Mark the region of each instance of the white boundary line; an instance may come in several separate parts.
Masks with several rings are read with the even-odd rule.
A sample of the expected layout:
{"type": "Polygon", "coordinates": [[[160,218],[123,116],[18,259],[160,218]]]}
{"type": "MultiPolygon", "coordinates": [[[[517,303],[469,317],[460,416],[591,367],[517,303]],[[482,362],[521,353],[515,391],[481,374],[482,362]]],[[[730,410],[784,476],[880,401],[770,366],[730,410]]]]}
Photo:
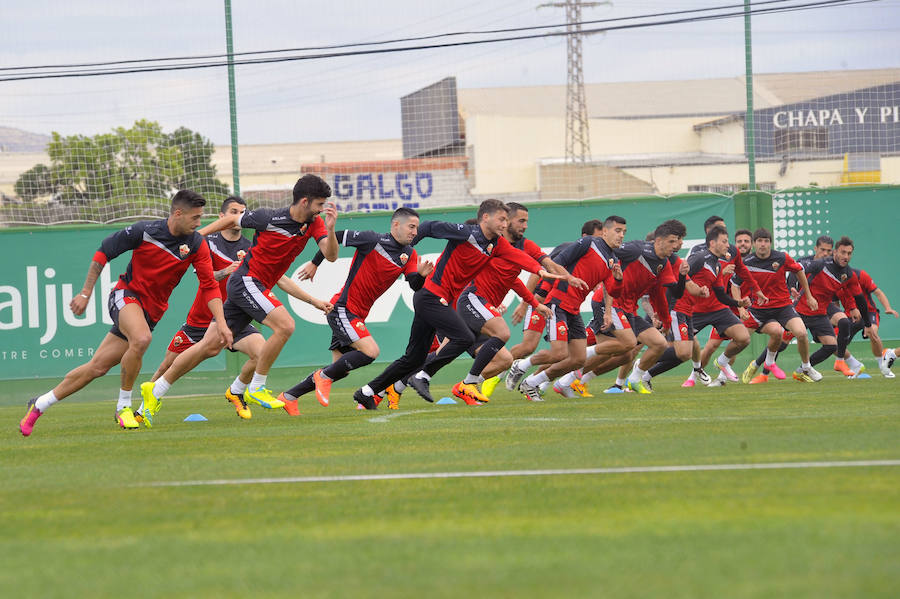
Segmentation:
{"type": "Polygon", "coordinates": [[[199,480],[189,481],[162,481],[139,484],[135,486],[165,487],[214,486],[260,484],[309,483],[428,479],[487,478],[501,477],[579,475],[716,471],[769,470],[790,469],[878,467],[891,467],[900,466],[900,460],[868,460],[866,461],[839,461],[727,464],[685,465],[572,469],[526,470],[413,473],[378,474],[268,478],[199,480]]]}

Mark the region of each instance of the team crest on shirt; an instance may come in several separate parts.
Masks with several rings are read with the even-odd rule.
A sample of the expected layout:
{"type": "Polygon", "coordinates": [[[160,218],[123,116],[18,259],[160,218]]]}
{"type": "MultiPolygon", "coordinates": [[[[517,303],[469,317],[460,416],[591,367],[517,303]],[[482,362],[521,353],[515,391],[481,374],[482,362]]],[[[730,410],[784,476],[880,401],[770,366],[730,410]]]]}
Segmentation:
{"type": "Polygon", "coordinates": [[[491,254],[494,247],[494,246],[491,242],[486,248],[486,252],[487,254],[491,254]]]}
{"type": "Polygon", "coordinates": [[[244,250],[240,250],[237,252],[237,256],[238,260],[243,260],[246,255],[247,252],[244,250]]]}
{"type": "Polygon", "coordinates": [[[173,339],[173,343],[172,343],[174,347],[177,347],[182,344],[184,340],[179,332],[173,339]]]}
{"type": "Polygon", "coordinates": [[[182,244],[179,248],[179,252],[182,258],[186,256],[190,253],[190,249],[187,244],[182,244]]]}
{"type": "Polygon", "coordinates": [[[400,253],[399,258],[401,265],[405,265],[410,257],[405,253],[400,253]]]}
{"type": "Polygon", "coordinates": [[[663,268],[663,266],[664,265],[661,264],[657,265],[656,270],[657,274],[660,273],[663,268]]]}
{"type": "Polygon", "coordinates": [[[448,302],[446,299],[442,298],[440,298],[440,303],[445,306],[448,306],[448,302]]]}
{"type": "Polygon", "coordinates": [[[540,315],[536,313],[531,316],[531,320],[533,323],[537,323],[540,319],[540,315]]]}
{"type": "Polygon", "coordinates": [[[726,261],[730,261],[731,260],[731,256],[730,252],[726,252],[724,257],[726,261]]]}
{"type": "Polygon", "coordinates": [[[841,276],[840,278],[842,282],[846,280],[847,278],[847,274],[841,274],[841,276]]]}
{"type": "Polygon", "coordinates": [[[355,323],[355,327],[360,330],[364,330],[365,328],[365,326],[363,322],[362,321],[358,321],[355,323]]]}
{"type": "Polygon", "coordinates": [[[779,266],[780,266],[779,262],[775,261],[777,262],[773,262],[772,265],[773,270],[778,270],[779,266]]]}
{"type": "Polygon", "coordinates": [[[614,267],[614,260],[613,258],[609,258],[608,261],[608,266],[610,269],[614,267]]]}

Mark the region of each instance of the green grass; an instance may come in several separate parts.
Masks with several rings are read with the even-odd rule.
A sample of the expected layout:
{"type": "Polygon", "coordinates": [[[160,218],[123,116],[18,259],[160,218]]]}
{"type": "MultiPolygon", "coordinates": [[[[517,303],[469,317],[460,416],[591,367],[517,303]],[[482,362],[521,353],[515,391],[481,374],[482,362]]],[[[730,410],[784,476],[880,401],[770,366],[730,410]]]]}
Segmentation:
{"type": "MultiPolygon", "coordinates": [[[[900,385],[875,373],[870,381],[848,381],[831,372],[816,386],[786,381],[760,386],[730,385],[722,389],[680,389],[681,377],[662,377],[653,396],[619,395],[531,404],[499,387],[491,404],[479,407],[429,405],[408,391],[398,411],[354,411],[349,388],[335,389],[329,409],[304,397],[299,418],[255,408],[252,421],[240,421],[220,396],[166,400],[153,430],[119,431],[112,422],[112,401],[81,400],[57,405],[41,418],[32,437],[24,440],[15,429],[23,410],[19,401],[0,406],[0,596],[183,597],[731,597],[896,597],[900,591],[900,467],[871,467],[607,474],[155,487],[149,482],[370,474],[900,459],[900,385]],[[202,412],[210,422],[182,423],[191,412],[202,412]]],[[[436,395],[449,395],[449,385],[437,384],[436,395]]]]}

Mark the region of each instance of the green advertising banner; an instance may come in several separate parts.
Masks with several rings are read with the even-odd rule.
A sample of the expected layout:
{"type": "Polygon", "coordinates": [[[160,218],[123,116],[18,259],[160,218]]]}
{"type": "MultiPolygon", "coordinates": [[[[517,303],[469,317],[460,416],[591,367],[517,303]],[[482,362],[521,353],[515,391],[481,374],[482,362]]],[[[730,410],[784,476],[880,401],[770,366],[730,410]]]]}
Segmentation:
{"type": "MultiPolygon", "coordinates": [[[[131,257],[127,254],[114,260],[99,279],[85,315],[76,318],[67,307],[73,293],[80,291],[91,257],[103,238],[118,227],[55,228],[32,230],[8,230],[0,232],[7,263],[0,286],[0,380],[62,376],[72,368],[88,360],[110,327],[106,306],[108,293],[131,257]]],[[[702,223],[709,214],[720,214],[732,227],[735,216],[733,201],[725,196],[689,195],[672,197],[531,204],[528,236],[546,249],[579,237],[583,221],[618,214],[628,220],[628,239],[641,239],[665,219],[678,218],[687,224],[688,234],[683,252],[703,239],[702,223]]],[[[330,362],[330,332],[321,313],[275,289],[297,322],[296,330],[275,364],[280,367],[305,366],[330,362]]],[[[405,281],[398,281],[374,306],[366,322],[382,349],[379,361],[391,361],[402,353],[408,341],[412,293],[405,281]]],[[[188,272],[171,297],[169,310],[155,329],[153,342],[144,359],[143,372],[152,373],[161,360],[172,336],[181,325],[198,289],[195,277],[188,272]]],[[[353,249],[342,249],[338,262],[322,264],[313,282],[302,285],[319,298],[329,299],[340,289],[349,267],[353,249]]],[[[339,215],[337,229],[388,230],[390,213],[339,215]]],[[[423,218],[461,222],[475,215],[476,207],[423,211],[423,218]]],[[[425,239],[417,248],[426,258],[435,259],[445,242],[425,239]]],[[[222,355],[203,363],[198,370],[225,370],[226,358],[222,355]]],[[[315,253],[311,244],[287,272],[291,275],[315,253]]],[[[515,329],[513,341],[519,340],[521,332],[515,329]]]]}

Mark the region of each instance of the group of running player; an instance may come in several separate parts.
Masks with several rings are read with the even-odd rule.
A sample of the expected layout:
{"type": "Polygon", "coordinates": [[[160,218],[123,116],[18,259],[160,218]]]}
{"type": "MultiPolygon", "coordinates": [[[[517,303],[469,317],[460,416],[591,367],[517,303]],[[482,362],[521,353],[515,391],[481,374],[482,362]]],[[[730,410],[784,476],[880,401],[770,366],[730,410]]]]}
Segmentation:
{"type": "Polygon", "coordinates": [[[873,294],[889,314],[899,316],[865,271],[849,267],[854,243],[848,238],[818,238],[815,255],[798,260],[772,248],[771,232],[739,230],[732,245],[722,219],[713,215],[705,222],[705,242],[692,248],[686,261],[678,257],[687,229],[679,220],[665,220],[643,241],[624,241],[628,223],[619,216],[585,222],[579,239],[559,245],[548,255],[524,235],[528,226],[528,207],[492,199],[481,202],[475,218],[463,224],[422,220],[410,207],[394,211],[388,232],[335,230],[337,215],[328,183],[313,174],[298,179],[288,208],[248,210],[240,196],[227,197],[215,222],[200,228],[205,198],[187,189],[174,194],[168,219],[139,222],[105,238],[93,258],[83,288],[69,305],[75,315],[83,314],[104,264],[131,249],[131,260],[109,296],[108,307],[113,326],[89,362],[70,371],[55,388],[29,401],[19,429],[27,437],[45,410],[120,364],[122,377],[114,420],[125,430],[152,426],[168,391],[181,376],[224,349],[244,353],[248,359],[224,394],[241,418],[251,419],[250,403],[299,416],[299,398],[311,392],[322,406],[329,406],[331,384],[375,360],[381,351],[364,323],[373,304],[402,274],[412,289],[414,313],[406,352],[352,395],[359,409],[376,409],[385,396],[393,410],[408,386],[431,403],[430,378],[465,351],[475,358],[467,375],[451,392],[470,406],[488,402],[504,371],[506,388],[519,391],[530,401],[541,401],[549,384],[563,397],[591,396],[587,386],[593,377],[618,369],[616,381],[604,393],[652,393],[652,378],[690,359],[694,368],[683,386],[720,386],[729,381],[755,384],[786,376],[775,361],[795,338],[802,365],[792,373],[796,381],[815,382],[823,377],[814,367],[836,352],[835,370],[857,377],[865,367],[846,350],[854,334],[864,331],[884,377],[894,378],[890,369],[900,348],[884,349],[877,334],[879,313],[873,294]],[[324,312],[332,332],[331,361],[276,397],[266,386],[269,371],[296,326],[293,319],[271,290],[274,286],[324,312]],[[155,326],[168,307],[169,295],[190,266],[200,282],[196,299],[151,380],[140,385],[141,407],[132,410],[132,392],[155,326]],[[344,286],[328,301],[312,297],[285,273],[312,237],[320,251],[300,269],[299,280],[313,279],[322,260],[335,261],[340,245],[356,248],[344,286]],[[750,329],[769,336],[767,349],[738,377],[732,367],[738,354],[750,344],[750,329]],[[523,300],[510,319],[524,327],[523,341],[507,350],[510,333],[503,302],[511,290],[523,300]],[[425,237],[447,241],[436,263],[420,259],[413,247],[425,237]],[[715,361],[720,373],[714,380],[703,369],[724,340],[729,343],[715,361]],[[585,327],[580,308],[590,294],[594,318],[585,327]],[[702,351],[694,336],[708,326],[714,330],[702,351]],[[820,348],[810,355],[807,328],[820,348]],[[251,321],[272,329],[266,339],[251,321]],[[256,230],[252,242],[241,235],[244,228],[256,230]],[[543,335],[550,347],[535,352],[543,335]],[[526,283],[519,279],[522,270],[533,273],[526,283]]]}

